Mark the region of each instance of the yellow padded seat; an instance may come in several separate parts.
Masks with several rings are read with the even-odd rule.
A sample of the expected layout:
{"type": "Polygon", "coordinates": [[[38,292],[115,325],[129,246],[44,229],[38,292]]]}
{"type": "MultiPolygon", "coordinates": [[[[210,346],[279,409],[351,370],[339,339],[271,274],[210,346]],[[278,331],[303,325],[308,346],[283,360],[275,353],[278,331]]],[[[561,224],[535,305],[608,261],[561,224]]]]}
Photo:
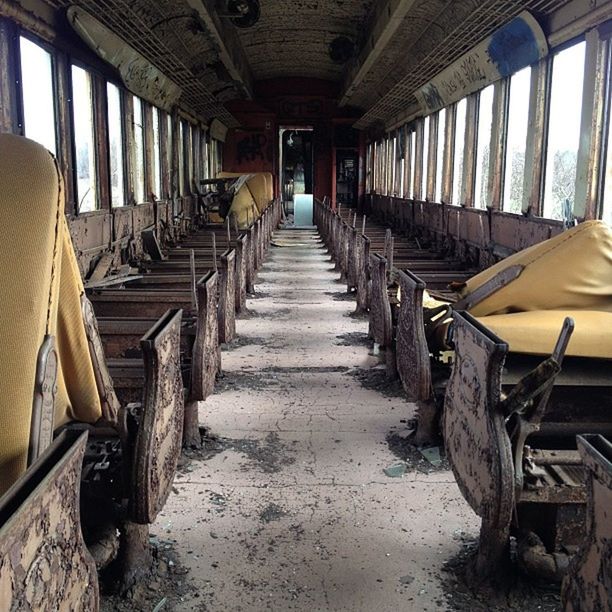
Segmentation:
{"type": "Polygon", "coordinates": [[[254,199],[249,189],[245,183],[235,195],[228,213],[230,216],[235,215],[240,229],[248,228],[251,223],[259,218],[259,212],[254,199]]]}
{"type": "MultiPolygon", "coordinates": [[[[271,173],[248,173],[250,177],[246,183],[260,214],[268,207],[273,198],[273,181],[271,173]]],[[[231,178],[243,176],[247,173],[237,173],[222,172],[218,174],[218,178],[231,178]]]]}
{"type": "Polygon", "coordinates": [[[479,321],[508,344],[510,352],[538,355],[551,355],[563,324],[564,319],[568,316],[574,319],[575,327],[566,352],[568,356],[612,359],[612,312],[581,310],[550,310],[546,311],[528,311],[515,313],[478,317],[479,321]]]}
{"type": "Polygon", "coordinates": [[[72,419],[92,423],[101,417],[101,406],[80,308],[80,299],[83,289],[64,214],[64,198],[61,176],[55,159],[45,148],[25,138],[8,134],[0,134],[0,196],[2,215],[0,227],[0,273],[2,277],[2,290],[0,294],[0,495],[26,470],[37,357],[45,335],[55,335],[58,358],[58,382],[55,419],[56,427],[72,419]]]}
{"type": "Polygon", "coordinates": [[[502,270],[515,265],[523,265],[524,269],[518,278],[472,308],[469,312],[476,317],[525,311],[569,310],[612,311],[612,229],[602,221],[587,221],[550,239],[518,252],[469,279],[459,295],[463,298],[502,270]]]}

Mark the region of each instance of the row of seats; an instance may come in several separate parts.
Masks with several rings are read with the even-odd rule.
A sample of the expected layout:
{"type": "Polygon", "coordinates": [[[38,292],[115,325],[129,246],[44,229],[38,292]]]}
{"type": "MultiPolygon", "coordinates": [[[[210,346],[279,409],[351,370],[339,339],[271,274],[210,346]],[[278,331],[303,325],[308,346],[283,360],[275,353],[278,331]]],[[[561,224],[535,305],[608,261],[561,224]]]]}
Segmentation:
{"type": "MultiPolygon", "coordinates": [[[[612,434],[608,392],[611,381],[607,366],[612,348],[606,325],[612,303],[612,232],[603,222],[587,222],[507,257],[478,273],[479,262],[492,260],[478,255],[466,258],[471,245],[443,244],[431,239],[435,232],[410,231],[407,235],[393,236],[387,224],[370,219],[358,223],[354,211],[336,211],[319,202],[316,213],[318,226],[347,279],[349,291],[356,287],[358,309],[368,309],[372,339],[385,348],[389,375],[398,373],[409,398],[419,405],[416,443],[433,442],[441,429],[447,455],[463,495],[483,521],[479,549],[474,565],[476,580],[494,580],[509,553],[510,534],[521,538],[521,561],[526,570],[557,580],[567,574],[565,593],[577,588],[575,577],[585,572],[584,560],[609,543],[609,526],[593,519],[597,512],[593,498],[586,509],[588,495],[597,480],[605,490],[610,477],[611,444],[604,436],[612,434]],[[582,554],[575,555],[571,573],[566,572],[570,553],[582,544],[582,554]],[[587,455],[598,457],[597,468],[584,470],[587,455]],[[450,271],[442,286],[436,284],[438,271],[450,271]],[[426,262],[445,262],[433,274],[426,262]],[[359,295],[360,287],[366,287],[365,297],[359,295]]],[[[580,595],[587,599],[611,592],[581,581],[580,595]]]]}
{"type": "Polygon", "coordinates": [[[144,241],[154,240],[149,257],[129,263],[129,273],[111,273],[84,286],[65,217],[61,175],[54,157],[40,145],[21,137],[0,134],[0,180],[4,218],[0,235],[0,248],[4,285],[0,300],[0,334],[3,349],[0,361],[0,493],[0,574],[2,609],[99,609],[97,571],[112,563],[119,571],[125,588],[146,571],[149,547],[148,527],[166,502],[182,446],[200,444],[197,404],[210,393],[221,364],[219,345],[235,338],[235,313],[244,307],[247,288],[251,287],[275,226],[280,222],[280,204],[271,202],[246,229],[233,234],[229,225],[187,232],[189,223],[172,232],[141,236],[144,241]],[[43,563],[51,572],[36,569],[43,563]]]}

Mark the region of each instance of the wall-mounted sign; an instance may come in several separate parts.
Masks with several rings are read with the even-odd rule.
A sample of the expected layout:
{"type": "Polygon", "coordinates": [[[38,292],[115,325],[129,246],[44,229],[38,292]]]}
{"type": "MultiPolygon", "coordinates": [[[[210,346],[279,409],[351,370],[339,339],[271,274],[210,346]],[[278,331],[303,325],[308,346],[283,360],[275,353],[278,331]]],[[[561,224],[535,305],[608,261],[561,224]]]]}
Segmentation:
{"type": "Polygon", "coordinates": [[[211,137],[224,143],[226,140],[228,129],[221,121],[215,118],[211,121],[209,133],[211,137]]]}
{"type": "Polygon", "coordinates": [[[479,44],[441,72],[415,94],[425,114],[436,111],[500,79],[511,75],[521,69],[538,61],[548,54],[548,46],[546,36],[533,16],[525,11],[479,44]]]}
{"type": "Polygon", "coordinates": [[[126,87],[133,93],[143,98],[147,101],[167,111],[171,111],[181,95],[181,88],[167,77],[158,69],[150,63],[147,59],[94,17],[82,9],[72,6],[67,11],[68,18],[73,28],[95,53],[118,70],[126,87]]]}
{"type": "Polygon", "coordinates": [[[285,118],[294,118],[298,119],[307,118],[319,118],[324,112],[324,103],[322,99],[316,98],[307,99],[296,97],[284,98],[279,101],[279,114],[285,118]]]}

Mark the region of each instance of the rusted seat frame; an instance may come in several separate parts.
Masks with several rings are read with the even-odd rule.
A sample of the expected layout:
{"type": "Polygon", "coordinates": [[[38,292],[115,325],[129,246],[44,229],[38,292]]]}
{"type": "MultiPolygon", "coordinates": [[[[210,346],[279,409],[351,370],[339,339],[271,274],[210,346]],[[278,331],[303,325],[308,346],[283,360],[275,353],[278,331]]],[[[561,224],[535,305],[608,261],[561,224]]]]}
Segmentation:
{"type": "MultiPolygon", "coordinates": [[[[504,366],[509,346],[467,313],[455,311],[453,315],[453,338],[455,349],[455,359],[446,390],[443,414],[443,435],[447,455],[460,490],[472,508],[482,519],[481,533],[478,552],[474,566],[474,575],[478,581],[491,579],[508,558],[510,534],[529,530],[530,515],[522,512],[523,505],[538,504],[585,504],[585,488],[578,486],[567,489],[558,486],[550,495],[533,495],[526,488],[523,473],[524,451],[528,438],[517,431],[509,417],[502,389],[504,366]]],[[[520,420],[533,425],[527,428],[529,435],[538,432],[545,416],[554,413],[554,402],[549,402],[549,395],[556,376],[550,378],[550,385],[540,393],[537,407],[529,414],[520,414],[520,420]]],[[[560,350],[562,355],[568,339],[563,330],[554,353],[560,350]]],[[[564,571],[563,564],[550,570],[558,575],[564,571]]],[[[572,426],[580,431],[579,421],[572,426]]]]}
{"type": "MultiPolygon", "coordinates": [[[[435,439],[440,409],[439,403],[434,395],[432,368],[432,359],[427,340],[423,304],[423,300],[426,284],[419,276],[407,270],[401,270],[396,272],[401,292],[401,298],[398,311],[395,339],[396,345],[396,366],[398,374],[408,398],[417,404],[418,409],[417,416],[418,421],[416,436],[416,443],[430,442],[435,439]]],[[[512,267],[496,276],[463,300],[448,306],[448,314],[453,309],[469,309],[502,287],[513,281],[520,275],[522,268],[512,267]]],[[[436,316],[443,316],[441,311],[436,316]]]]}
{"type": "Polygon", "coordinates": [[[20,610],[65,609],[98,611],[99,606],[99,592],[96,565],[85,544],[81,530],[79,496],[82,464],[87,440],[87,432],[64,432],[57,437],[0,499],[0,584],[4,585],[0,592],[0,608],[4,610],[20,610]]]}
{"type": "Polygon", "coordinates": [[[612,442],[600,435],[578,435],[577,444],[586,472],[587,501],[585,538],[579,550],[573,557],[562,585],[562,594],[563,610],[567,612],[581,612],[585,610],[594,610],[609,612],[612,608],[612,521],[610,515],[612,507],[612,442]]]}
{"type": "MultiPolygon", "coordinates": [[[[31,466],[0,501],[0,513],[6,513],[0,531],[1,550],[14,552],[17,545],[23,556],[5,555],[0,564],[0,574],[13,585],[11,591],[4,591],[3,596],[11,595],[13,605],[22,604],[34,594],[45,594],[44,607],[50,605],[50,597],[57,597],[62,608],[68,601],[76,609],[97,610],[99,603],[95,565],[84,544],[79,517],[79,495],[82,465],[88,436],[78,424],[69,424],[46,449],[40,448],[31,466]],[[37,518],[41,512],[59,522],[41,533],[37,518]],[[32,569],[41,561],[55,568],[51,573],[32,569]],[[60,581],[54,589],[44,585],[50,581],[60,581]],[[31,557],[34,546],[41,552],[31,557]],[[42,583],[37,586],[31,580],[42,583]]],[[[121,460],[125,482],[116,482],[116,497],[128,501],[117,505],[117,514],[110,521],[118,520],[116,527],[124,530],[123,543],[140,551],[147,532],[144,527],[129,528],[130,524],[146,526],[154,520],[167,499],[180,453],[183,423],[183,401],[179,362],[180,327],[181,311],[168,311],[141,340],[145,374],[144,395],[136,430],[126,428],[126,407],[119,405],[113,390],[91,306],[83,296],[82,307],[89,347],[103,410],[103,419],[111,428],[85,427],[95,437],[112,435],[122,443],[121,460]],[[133,541],[134,534],[140,542],[133,541]]],[[[48,364],[43,369],[46,377],[44,407],[47,413],[54,413],[54,389],[48,383],[56,378],[57,361],[51,358],[55,352],[47,351],[48,364]]],[[[124,567],[129,574],[137,573],[138,567],[124,567]]],[[[137,566],[144,560],[132,557],[137,566]]],[[[44,603],[39,602],[33,606],[37,609],[44,603]]]]}

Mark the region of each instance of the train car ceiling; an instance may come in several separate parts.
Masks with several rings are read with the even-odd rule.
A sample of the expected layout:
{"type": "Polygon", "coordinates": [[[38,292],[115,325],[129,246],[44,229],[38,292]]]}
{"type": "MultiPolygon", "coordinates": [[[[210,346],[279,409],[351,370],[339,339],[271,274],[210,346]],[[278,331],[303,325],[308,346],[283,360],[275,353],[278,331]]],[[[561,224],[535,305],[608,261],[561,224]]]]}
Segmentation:
{"type": "Polygon", "coordinates": [[[556,45],[559,39],[570,35],[571,23],[595,11],[606,12],[606,2],[586,3],[579,0],[527,0],[450,1],[400,0],[376,3],[368,0],[298,2],[216,3],[211,0],[114,1],[103,5],[96,0],[37,0],[12,2],[1,0],[0,14],[17,19],[27,28],[51,40],[64,31],[65,13],[56,9],[68,9],[67,16],[95,51],[120,70],[126,85],[147,100],[154,96],[163,109],[178,99],[184,109],[206,123],[216,117],[231,129],[241,122],[226,104],[230,100],[253,99],[257,94],[255,83],[280,78],[322,79],[336,84],[339,107],[356,110],[355,127],[366,129],[392,125],[403,118],[428,112],[452,100],[448,93],[431,106],[443,82],[447,82],[450,66],[461,59],[473,61],[486,42],[493,54],[482,58],[480,67],[489,71],[477,80],[478,86],[506,75],[499,53],[526,66],[546,54],[547,36],[556,45]],[[148,67],[135,58],[147,57],[148,67]]]}

